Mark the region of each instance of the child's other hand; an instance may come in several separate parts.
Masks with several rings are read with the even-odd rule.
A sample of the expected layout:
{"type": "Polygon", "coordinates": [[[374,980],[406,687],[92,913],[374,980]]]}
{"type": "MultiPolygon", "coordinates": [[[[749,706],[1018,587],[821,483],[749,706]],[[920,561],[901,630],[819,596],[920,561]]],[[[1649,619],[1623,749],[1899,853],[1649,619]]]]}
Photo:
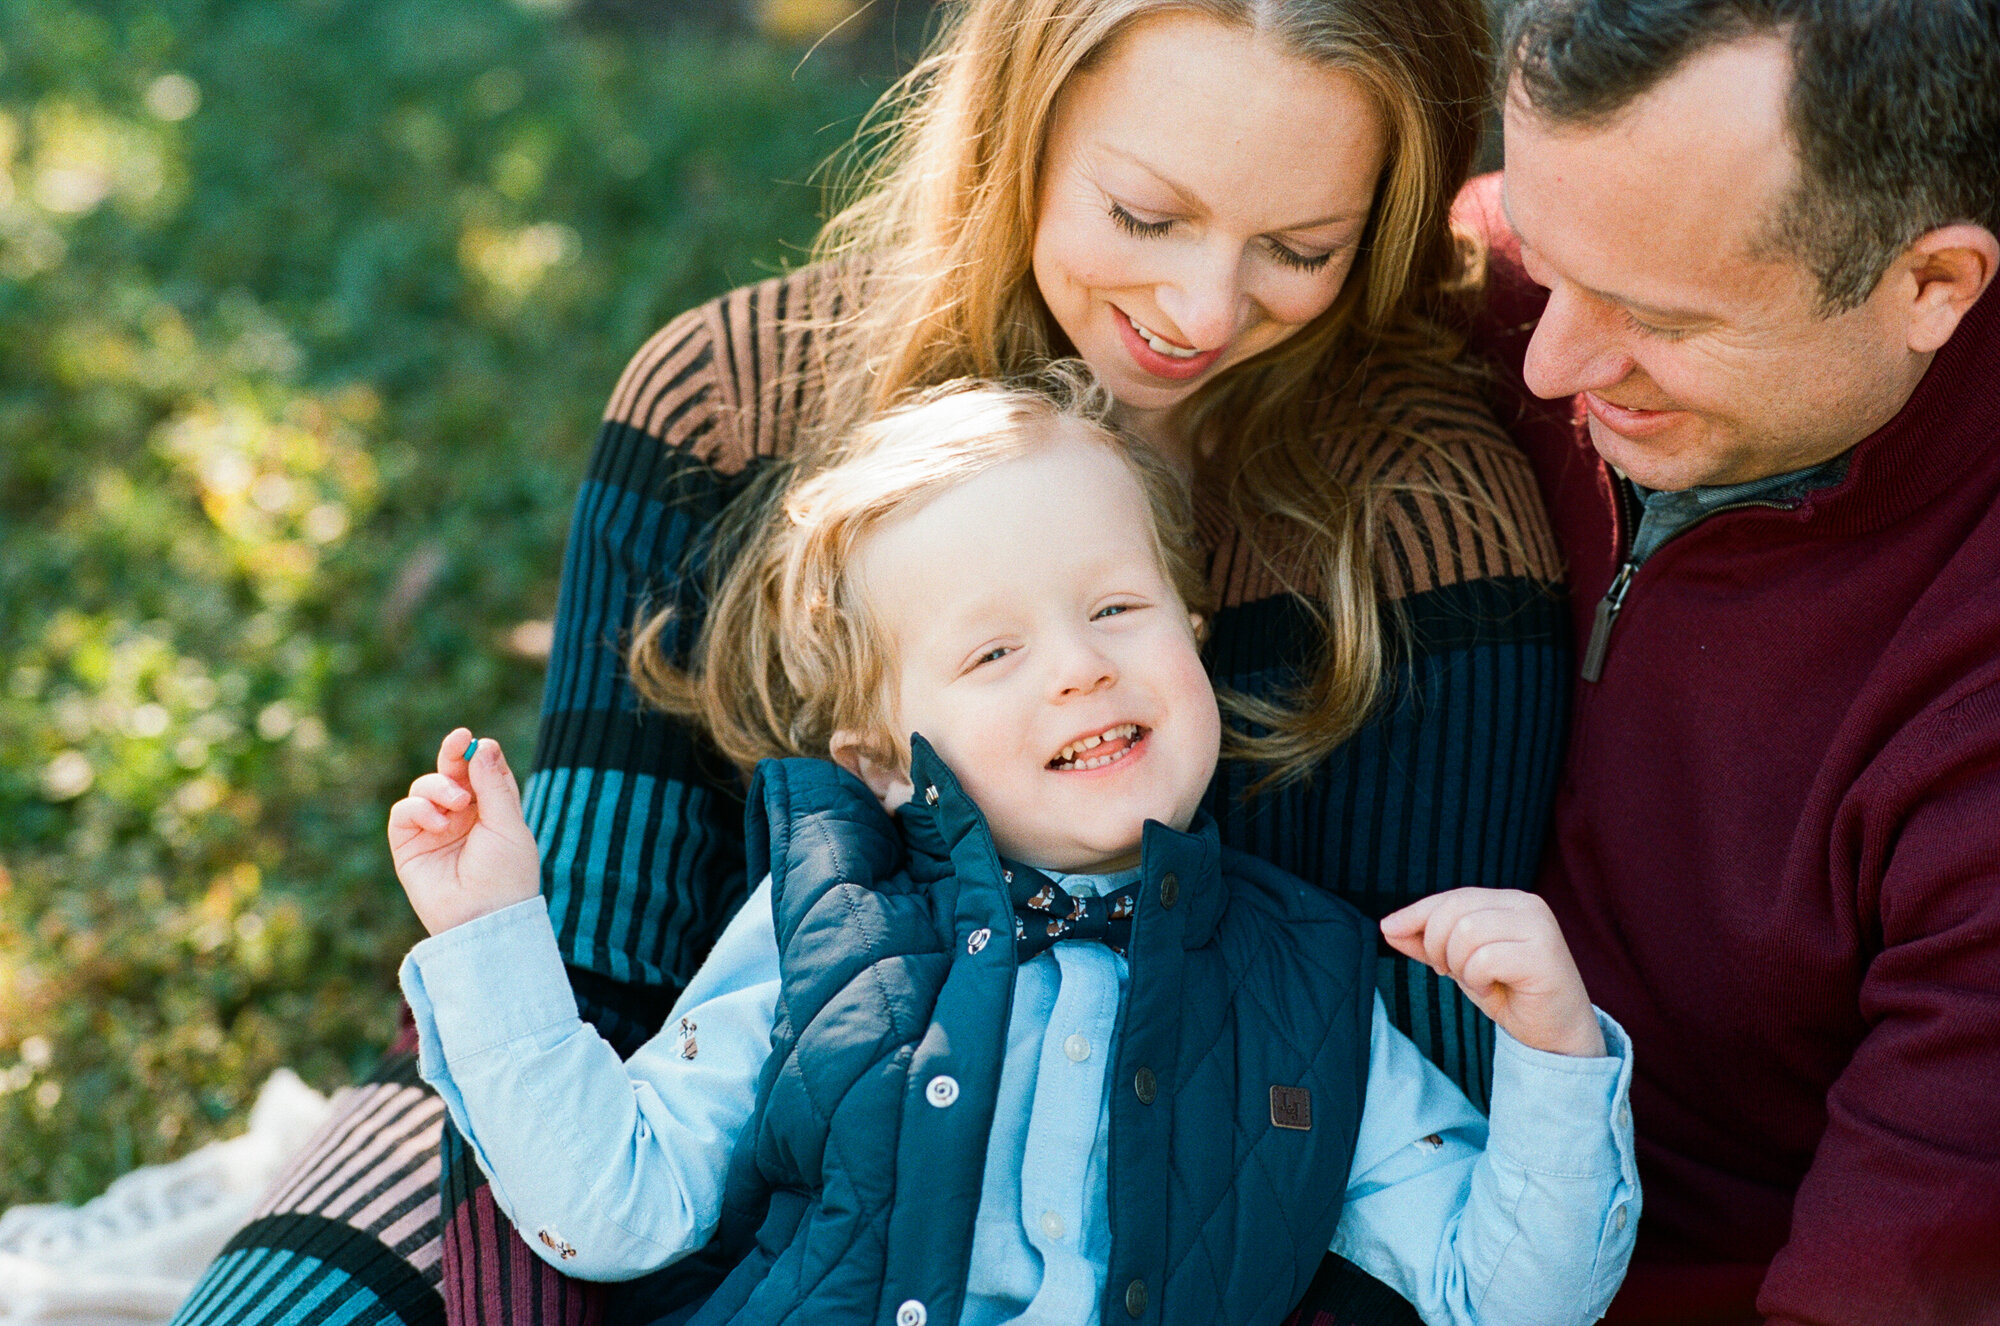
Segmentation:
{"type": "Polygon", "coordinates": [[[1380,921],[1383,939],[1399,952],[1453,978],[1473,1003],[1522,1044],[1551,1053],[1596,1058],[1607,1053],[1602,1033],[1569,949],[1547,904],[1536,895],[1513,889],[1462,888],[1426,897],[1380,921]]]}
{"type": "Polygon", "coordinates": [[[397,874],[420,920],[432,936],[539,894],[538,848],[524,819],[518,786],[496,741],[481,739],[469,765],[464,757],[473,734],[458,727],[440,745],[436,772],[423,775],[411,785],[410,795],[390,808],[388,838],[397,874]]]}

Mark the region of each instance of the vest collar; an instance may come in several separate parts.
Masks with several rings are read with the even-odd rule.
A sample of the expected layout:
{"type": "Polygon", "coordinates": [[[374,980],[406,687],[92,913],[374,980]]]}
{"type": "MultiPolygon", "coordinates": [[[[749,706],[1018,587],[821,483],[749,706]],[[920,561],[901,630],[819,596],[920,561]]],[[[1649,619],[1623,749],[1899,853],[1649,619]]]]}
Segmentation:
{"type": "MultiPolygon", "coordinates": [[[[964,882],[984,881],[998,884],[1017,899],[1031,893],[1042,872],[999,856],[984,816],[941,757],[920,734],[910,738],[913,798],[896,812],[904,839],[915,861],[949,869],[964,882]]],[[[1177,922],[1184,948],[1198,948],[1211,941],[1224,907],[1218,829],[1211,815],[1201,810],[1185,833],[1155,821],[1147,821],[1142,830],[1139,906],[1142,928],[1177,922]],[[1162,906],[1172,896],[1173,906],[1162,906]]]]}

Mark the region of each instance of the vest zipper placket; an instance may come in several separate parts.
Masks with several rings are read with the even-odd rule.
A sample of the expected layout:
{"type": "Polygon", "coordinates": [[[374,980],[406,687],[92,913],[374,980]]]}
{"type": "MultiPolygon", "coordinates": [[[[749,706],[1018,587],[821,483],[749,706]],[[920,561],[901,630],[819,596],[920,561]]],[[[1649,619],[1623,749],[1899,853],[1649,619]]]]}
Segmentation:
{"type": "MultiPolygon", "coordinates": [[[[1580,674],[1583,681],[1594,683],[1600,680],[1614,625],[1622,611],[1633,580],[1642,563],[1630,556],[1631,545],[1641,519],[1640,504],[1628,480],[1616,478],[1622,529],[1620,541],[1623,556],[1617,573],[1595,610],[1592,628],[1582,660],[1580,674]]],[[[1721,514],[1758,507],[1786,510],[1797,508],[1798,503],[1761,499],[1751,499],[1716,508],[1673,537],[1678,538],[1721,514]]]]}

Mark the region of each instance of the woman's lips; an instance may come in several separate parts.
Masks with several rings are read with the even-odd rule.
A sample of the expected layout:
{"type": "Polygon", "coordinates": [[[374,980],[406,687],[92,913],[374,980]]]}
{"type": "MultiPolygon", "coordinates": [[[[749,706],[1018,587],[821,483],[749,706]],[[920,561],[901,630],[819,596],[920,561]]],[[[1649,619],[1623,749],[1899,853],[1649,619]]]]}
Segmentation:
{"type": "Polygon", "coordinates": [[[1683,412],[1676,410],[1650,410],[1627,407],[1606,400],[1595,393],[1586,391],[1583,395],[1588,412],[1600,423],[1621,437],[1636,440],[1656,435],[1673,426],[1683,412]]]}
{"type": "Polygon", "coordinates": [[[1112,306],[1112,317],[1123,343],[1139,367],[1151,375],[1172,381],[1186,381],[1203,375],[1218,362],[1226,347],[1221,347],[1187,358],[1172,357],[1156,350],[1136,330],[1131,318],[1116,306],[1112,306]]]}

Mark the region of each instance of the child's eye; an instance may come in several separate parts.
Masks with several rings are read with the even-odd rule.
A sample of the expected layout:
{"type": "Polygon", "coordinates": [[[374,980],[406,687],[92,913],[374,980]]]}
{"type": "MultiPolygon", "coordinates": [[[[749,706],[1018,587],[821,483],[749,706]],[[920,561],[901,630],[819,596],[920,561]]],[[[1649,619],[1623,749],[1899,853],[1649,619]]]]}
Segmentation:
{"type": "Polygon", "coordinates": [[[1011,648],[1003,646],[997,646],[977,656],[970,663],[969,668],[975,668],[991,662],[997,661],[1011,652],[1011,648]]]}
{"type": "Polygon", "coordinates": [[[1136,604],[1111,604],[1101,608],[1096,612],[1092,614],[1091,620],[1096,620],[1129,612],[1140,606],[1136,604]]]}

